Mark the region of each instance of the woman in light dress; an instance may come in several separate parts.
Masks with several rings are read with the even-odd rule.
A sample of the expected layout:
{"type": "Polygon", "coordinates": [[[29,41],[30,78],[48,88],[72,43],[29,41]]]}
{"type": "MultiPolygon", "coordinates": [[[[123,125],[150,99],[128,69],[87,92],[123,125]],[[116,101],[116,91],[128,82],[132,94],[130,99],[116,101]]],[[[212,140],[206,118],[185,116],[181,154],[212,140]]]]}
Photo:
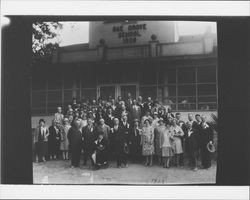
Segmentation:
{"type": "Polygon", "coordinates": [[[64,118],[63,125],[61,128],[62,129],[61,134],[62,134],[61,137],[60,150],[62,151],[62,155],[64,160],[69,159],[68,155],[69,145],[68,137],[67,137],[69,129],[71,128],[71,126],[69,122],[69,119],[68,118],[64,118]]]}
{"type": "Polygon", "coordinates": [[[162,155],[163,163],[163,167],[165,168],[169,168],[169,163],[172,156],[174,155],[172,146],[171,145],[173,138],[173,130],[170,126],[170,124],[167,124],[161,135],[161,141],[160,139],[161,145],[162,155]]]}
{"type": "Polygon", "coordinates": [[[142,148],[142,155],[146,157],[146,160],[145,165],[152,166],[153,162],[154,146],[154,130],[150,123],[149,119],[145,119],[144,123],[144,127],[142,129],[142,136],[141,140],[142,148]]]}
{"type": "Polygon", "coordinates": [[[57,114],[56,112],[54,117],[57,122],[61,125],[63,124],[64,115],[62,113],[62,108],[61,107],[57,107],[57,114]]]}
{"type": "Polygon", "coordinates": [[[180,161],[180,154],[184,153],[183,152],[182,144],[181,139],[184,135],[184,133],[181,127],[177,125],[177,123],[176,119],[173,119],[172,124],[174,125],[172,126],[173,132],[173,148],[175,156],[176,165],[178,168],[180,161]]]}

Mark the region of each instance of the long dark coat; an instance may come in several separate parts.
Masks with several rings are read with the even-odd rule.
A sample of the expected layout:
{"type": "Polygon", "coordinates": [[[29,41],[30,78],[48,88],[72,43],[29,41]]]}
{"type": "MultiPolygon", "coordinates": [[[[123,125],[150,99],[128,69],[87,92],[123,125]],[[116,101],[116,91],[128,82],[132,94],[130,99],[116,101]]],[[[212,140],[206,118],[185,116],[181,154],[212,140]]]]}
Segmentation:
{"type": "Polygon", "coordinates": [[[115,149],[117,161],[117,165],[120,166],[123,162],[123,164],[127,164],[128,154],[128,152],[125,152],[125,145],[128,145],[128,134],[125,127],[119,126],[117,130],[114,129],[115,141],[115,149]]]}
{"type": "Polygon", "coordinates": [[[98,165],[102,165],[106,163],[107,163],[108,159],[108,142],[104,137],[101,141],[97,140],[95,144],[96,156],[96,164],[98,165]]]}
{"type": "Polygon", "coordinates": [[[74,127],[69,128],[68,137],[70,147],[71,155],[71,162],[72,166],[78,167],[80,162],[80,158],[82,147],[82,132],[74,127]]]}
{"type": "Polygon", "coordinates": [[[211,153],[208,151],[207,146],[208,142],[213,140],[213,131],[211,127],[209,125],[208,128],[205,129],[201,128],[200,131],[200,142],[201,158],[202,166],[205,168],[209,168],[211,165],[211,153]]]}
{"type": "Polygon", "coordinates": [[[84,126],[82,130],[83,142],[83,147],[84,153],[89,154],[87,155],[91,155],[94,151],[95,149],[95,145],[94,143],[97,138],[97,134],[96,129],[95,127],[89,128],[89,126],[85,126],[85,128],[84,126]]]}
{"type": "Polygon", "coordinates": [[[48,148],[49,154],[54,155],[58,155],[59,153],[60,147],[61,135],[61,131],[58,127],[57,132],[54,126],[50,126],[49,129],[48,144],[48,148]]]}
{"type": "Polygon", "coordinates": [[[131,157],[133,161],[139,161],[141,157],[141,153],[142,151],[140,143],[141,143],[141,139],[140,130],[133,127],[132,127],[129,134],[130,157],[131,157]]]}

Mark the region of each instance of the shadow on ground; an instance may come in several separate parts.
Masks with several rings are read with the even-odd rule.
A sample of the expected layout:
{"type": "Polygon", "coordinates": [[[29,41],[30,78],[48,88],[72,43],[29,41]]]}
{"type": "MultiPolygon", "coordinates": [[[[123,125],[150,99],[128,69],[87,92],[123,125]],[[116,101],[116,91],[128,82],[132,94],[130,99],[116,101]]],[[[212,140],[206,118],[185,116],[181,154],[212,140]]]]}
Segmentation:
{"type": "Polygon", "coordinates": [[[129,168],[124,168],[118,169],[115,162],[111,162],[109,168],[94,171],[90,166],[82,166],[79,168],[70,168],[70,161],[55,160],[57,161],[49,161],[42,163],[33,163],[33,176],[34,184],[214,184],[216,180],[216,162],[213,162],[212,167],[207,170],[201,169],[197,171],[192,171],[188,166],[180,167],[174,167],[167,169],[160,166],[155,165],[151,167],[146,167],[141,164],[129,164],[129,168]]]}

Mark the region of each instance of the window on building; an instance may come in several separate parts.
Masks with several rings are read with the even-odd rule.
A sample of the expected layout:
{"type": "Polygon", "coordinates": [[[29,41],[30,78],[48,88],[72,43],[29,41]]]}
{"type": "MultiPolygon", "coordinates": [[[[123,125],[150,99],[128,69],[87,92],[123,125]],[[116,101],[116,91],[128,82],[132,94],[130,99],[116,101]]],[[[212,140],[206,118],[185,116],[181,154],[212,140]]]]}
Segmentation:
{"type": "Polygon", "coordinates": [[[157,71],[152,69],[153,68],[147,69],[149,68],[146,68],[144,69],[139,73],[140,77],[140,84],[143,85],[149,85],[151,84],[156,85],[157,83],[157,71]]]}
{"type": "Polygon", "coordinates": [[[46,91],[33,91],[32,94],[32,114],[35,114],[46,113],[46,91]]]}
{"type": "Polygon", "coordinates": [[[196,96],[196,88],[195,84],[191,85],[178,85],[178,95],[179,97],[184,96],[196,96]]]}
{"type": "Polygon", "coordinates": [[[60,90],[56,91],[48,91],[47,98],[48,98],[47,101],[47,109],[48,113],[54,113],[56,112],[56,108],[59,106],[63,106],[62,103],[62,91],[60,90]]]}
{"type": "MultiPolygon", "coordinates": [[[[97,72],[86,70],[86,73],[74,72],[64,72],[64,78],[58,73],[51,73],[48,76],[34,75],[32,79],[32,114],[51,114],[56,111],[56,107],[61,106],[65,107],[72,102],[72,98],[75,97],[79,100],[87,99],[91,100],[97,98],[97,81],[93,77],[98,75],[98,84],[103,83],[103,84],[112,83],[110,84],[120,83],[137,82],[139,76],[139,94],[145,99],[150,96],[153,100],[157,100],[162,103],[170,102],[173,111],[192,110],[217,110],[217,104],[216,66],[181,67],[162,68],[153,70],[152,68],[145,67],[144,70],[140,70],[137,72],[134,70],[127,70],[123,71],[116,67],[116,68],[103,69],[97,72]]],[[[108,96],[114,96],[114,86],[111,90],[106,91],[105,88],[101,91],[101,95],[108,96]]]]}
{"type": "Polygon", "coordinates": [[[216,80],[216,67],[214,66],[207,66],[203,67],[198,67],[197,72],[198,83],[203,83],[206,82],[204,83],[214,82],[215,84],[216,80]]]}
{"type": "Polygon", "coordinates": [[[123,83],[133,83],[138,81],[138,74],[136,70],[131,69],[129,70],[122,71],[123,79],[123,83]]]}
{"type": "Polygon", "coordinates": [[[72,104],[73,97],[74,98],[75,98],[79,100],[80,98],[80,90],[78,89],[74,90],[70,89],[66,90],[63,90],[63,106],[65,107],[70,104],[72,104]]]}
{"type": "Polygon", "coordinates": [[[183,97],[178,97],[178,110],[196,110],[196,97],[194,96],[187,96],[183,97]]]}
{"type": "Polygon", "coordinates": [[[112,82],[112,77],[110,72],[109,69],[101,69],[97,72],[98,74],[98,84],[111,84],[112,82]]]}
{"type": "Polygon", "coordinates": [[[155,86],[143,86],[145,87],[140,87],[139,91],[139,95],[142,96],[142,97],[145,101],[148,97],[151,97],[152,100],[156,100],[157,98],[157,87],[155,86]]]}
{"type": "Polygon", "coordinates": [[[207,95],[216,95],[216,84],[199,84],[198,87],[198,96],[207,95]]]}
{"type": "Polygon", "coordinates": [[[54,90],[61,89],[62,85],[62,74],[59,72],[51,72],[46,75],[46,76],[48,79],[48,89],[50,90],[54,90]]]}
{"type": "Polygon", "coordinates": [[[63,88],[66,89],[80,88],[80,82],[81,76],[80,72],[74,69],[75,70],[65,70],[63,73],[62,71],[63,75],[63,88]]]}
{"type": "Polygon", "coordinates": [[[47,84],[46,75],[44,74],[38,74],[32,77],[32,90],[46,90],[47,84]]]}
{"type": "Polygon", "coordinates": [[[96,99],[96,95],[97,91],[96,93],[96,88],[92,89],[82,89],[81,94],[81,99],[87,101],[85,100],[90,100],[91,101],[95,99],[96,99]]]}
{"type": "Polygon", "coordinates": [[[176,68],[172,68],[166,69],[162,68],[159,70],[158,77],[159,77],[158,80],[158,84],[176,84],[176,68]]]}
{"type": "Polygon", "coordinates": [[[81,74],[81,87],[84,88],[96,88],[97,84],[95,83],[97,83],[96,80],[97,76],[96,78],[96,73],[89,70],[87,70],[82,73],[81,74]]]}
{"type": "Polygon", "coordinates": [[[109,71],[111,78],[111,83],[122,83],[123,81],[123,74],[126,73],[122,70],[126,69],[126,67],[116,66],[116,67],[109,71]]]}
{"type": "Polygon", "coordinates": [[[195,69],[197,68],[193,67],[179,67],[178,70],[177,77],[178,83],[195,83],[196,81],[196,74],[195,69]]]}

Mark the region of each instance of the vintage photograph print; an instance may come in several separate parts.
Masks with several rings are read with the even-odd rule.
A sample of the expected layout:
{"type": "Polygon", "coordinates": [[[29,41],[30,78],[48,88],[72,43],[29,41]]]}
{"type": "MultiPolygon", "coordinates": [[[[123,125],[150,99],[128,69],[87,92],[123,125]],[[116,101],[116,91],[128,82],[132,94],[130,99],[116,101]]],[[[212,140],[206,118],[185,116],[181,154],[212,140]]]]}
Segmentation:
{"type": "Polygon", "coordinates": [[[37,21],[32,24],[32,51],[31,118],[33,169],[33,184],[137,184],[150,185],[195,184],[216,184],[218,120],[217,110],[218,106],[217,53],[217,37],[216,22],[199,21],[129,20],[121,20],[114,18],[114,20],[100,21],[37,21]]]}

